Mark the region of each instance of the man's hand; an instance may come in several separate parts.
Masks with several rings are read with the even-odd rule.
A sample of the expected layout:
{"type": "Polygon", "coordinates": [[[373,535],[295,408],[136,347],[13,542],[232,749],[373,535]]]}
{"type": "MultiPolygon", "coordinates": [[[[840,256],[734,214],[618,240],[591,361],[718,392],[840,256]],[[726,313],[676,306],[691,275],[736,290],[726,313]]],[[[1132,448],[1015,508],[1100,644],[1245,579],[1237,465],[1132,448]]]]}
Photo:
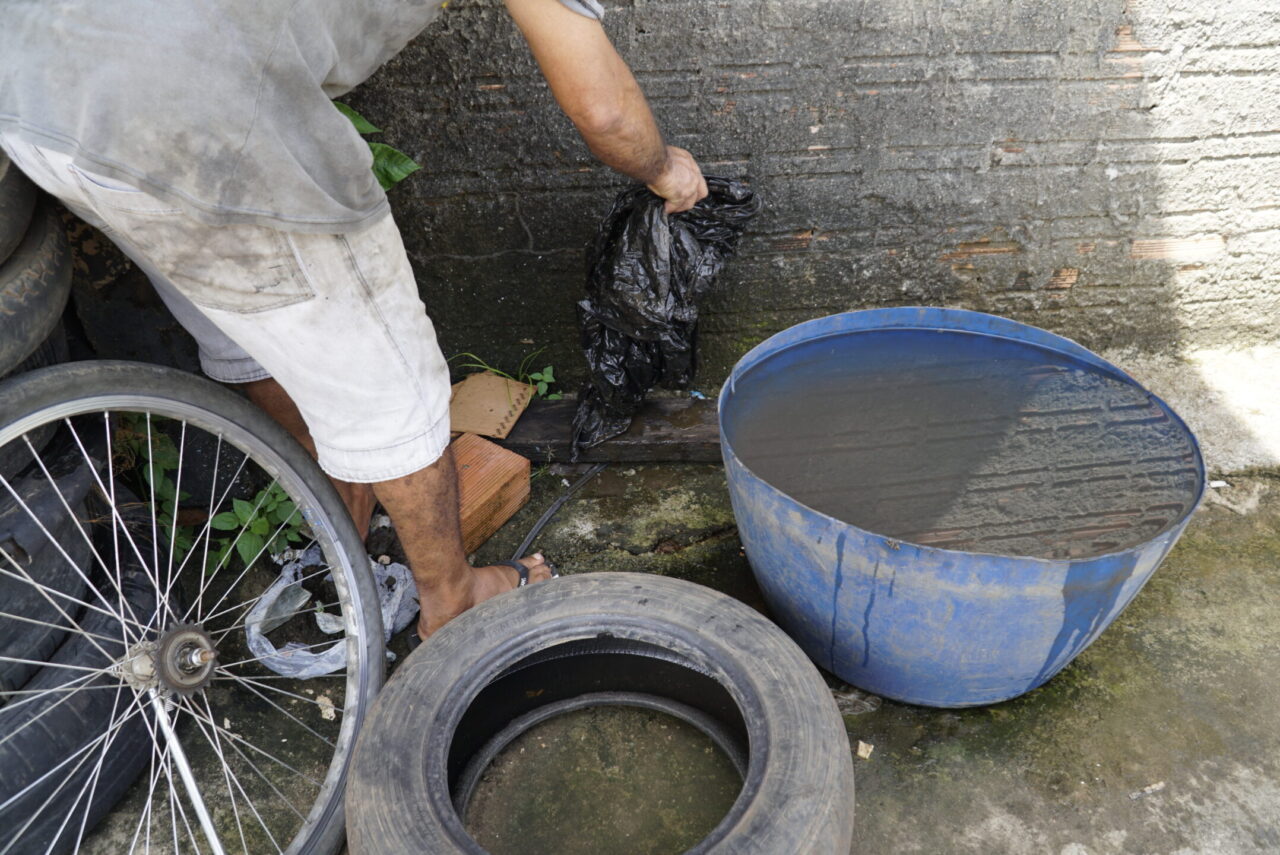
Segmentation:
{"type": "Polygon", "coordinates": [[[708,195],[708,188],[700,168],[692,156],[687,150],[674,146],[667,146],[667,163],[659,177],[647,185],[652,192],[666,200],[664,209],[667,214],[677,213],[691,209],[702,198],[708,195]]]}
{"type": "Polygon", "coordinates": [[[667,213],[687,210],[708,192],[697,164],[686,150],[665,145],[643,94],[625,62],[620,58],[599,22],[569,10],[558,0],[505,0],[510,13],[526,39],[558,103],[572,121],[595,156],[610,167],[648,186],[667,201],[667,213]]]}

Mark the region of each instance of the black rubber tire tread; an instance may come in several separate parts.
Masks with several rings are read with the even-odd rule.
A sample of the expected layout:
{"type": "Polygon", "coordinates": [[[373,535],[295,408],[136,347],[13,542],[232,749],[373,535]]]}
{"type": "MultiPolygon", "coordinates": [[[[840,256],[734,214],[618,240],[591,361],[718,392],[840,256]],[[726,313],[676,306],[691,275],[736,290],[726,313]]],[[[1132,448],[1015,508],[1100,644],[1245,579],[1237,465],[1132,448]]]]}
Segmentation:
{"type": "MultiPolygon", "coordinates": [[[[134,700],[134,693],[123,687],[119,693],[106,689],[92,689],[67,695],[54,694],[16,708],[0,709],[0,733],[14,735],[0,747],[0,804],[32,783],[105,731],[118,696],[121,710],[134,700]],[[38,715],[40,720],[14,733],[38,715]]],[[[53,799],[33,824],[23,832],[20,852],[71,852],[86,808],[84,798],[77,799],[97,761],[99,749],[92,749],[90,761],[73,772],[79,758],[0,811],[0,836],[18,831],[52,794],[53,799]]],[[[116,803],[150,761],[150,731],[140,716],[135,716],[122,726],[104,757],[86,822],[86,830],[92,828],[116,803]]],[[[134,556],[124,555],[121,568],[126,597],[142,620],[147,620],[155,608],[154,587],[134,556]]],[[[107,664],[106,656],[79,633],[65,640],[50,662],[99,669],[107,664]]],[[[78,677],[83,672],[50,666],[41,669],[25,686],[31,689],[52,689],[78,677]]],[[[110,638],[120,637],[120,622],[99,612],[87,610],[80,623],[88,631],[110,638]]],[[[124,654],[122,643],[100,640],[102,647],[115,658],[124,654]]],[[[99,540],[98,550],[110,550],[109,540],[99,540]]],[[[145,524],[139,524],[137,536],[146,538],[145,524]]],[[[140,714],[150,717],[149,707],[140,714]]]]}
{"type": "MultiPolygon", "coordinates": [[[[455,726],[481,690],[521,670],[526,662],[554,646],[579,644],[584,639],[631,640],[664,648],[731,690],[744,719],[751,750],[747,779],[735,805],[714,832],[689,852],[746,855],[848,855],[853,831],[853,769],[847,735],[831,694],[816,668],[781,630],[740,602],[699,585],[670,578],[628,573],[590,573],[542,583],[491,599],[456,618],[410,655],[378,698],[359,738],[347,790],[348,842],[351,855],[372,855],[391,852],[484,853],[466,832],[451,803],[448,765],[455,726]]],[[[562,675],[575,665],[571,654],[554,662],[562,675]]]]}
{"type": "MultiPolygon", "coordinates": [[[[23,478],[5,481],[21,499],[21,504],[0,484],[0,547],[41,585],[83,601],[87,588],[85,577],[91,569],[88,562],[91,552],[88,541],[74,529],[84,517],[84,502],[93,482],[93,471],[68,439],[43,461],[54,481],[53,486],[37,466],[23,478]],[[60,551],[31,519],[22,503],[36,515],[64,550],[60,551]],[[69,516],[62,504],[64,499],[76,515],[69,516]]],[[[0,612],[56,625],[42,626],[9,617],[0,617],[0,655],[37,661],[46,661],[64,640],[66,620],[62,612],[76,619],[81,607],[50,592],[49,597],[22,579],[7,559],[0,559],[0,567],[7,572],[0,576],[0,612]]],[[[0,694],[22,688],[40,666],[0,660],[0,694]]]]}
{"type": "MultiPolygon", "coordinates": [[[[351,557],[353,567],[361,569],[368,560],[363,545],[341,499],[329,479],[301,445],[258,407],[210,380],[172,368],[131,362],[104,360],[68,363],[30,372],[0,383],[0,425],[13,425],[29,414],[60,403],[110,396],[138,396],[177,402],[228,419],[278,454],[282,463],[316,497],[320,514],[311,524],[327,523],[338,547],[351,557]]],[[[359,640],[367,667],[360,669],[356,691],[365,701],[357,712],[349,709],[348,716],[358,734],[370,701],[381,688],[385,674],[384,643],[378,597],[371,573],[352,573],[353,602],[363,613],[367,634],[359,640]]],[[[345,842],[343,802],[339,796],[328,807],[302,851],[312,855],[330,855],[339,851],[345,842]]],[[[341,795],[353,756],[349,754],[337,786],[341,795]]]]}
{"type": "Polygon", "coordinates": [[[7,260],[18,245],[29,228],[37,197],[37,191],[34,185],[10,160],[4,152],[0,150],[0,264],[7,260]]]}
{"type": "MultiPolygon", "coordinates": [[[[29,356],[4,378],[40,368],[65,362],[69,357],[69,349],[65,332],[60,321],[49,336],[29,356]]],[[[0,449],[0,477],[11,479],[32,463],[30,450],[22,443],[9,443],[0,449]]],[[[32,432],[29,438],[37,452],[45,449],[56,428],[53,424],[32,432]]],[[[0,505],[3,505],[3,497],[0,493],[0,505]]]]}
{"type": "Polygon", "coordinates": [[[71,287],[72,260],[64,229],[52,202],[46,198],[39,204],[27,233],[12,255],[0,267],[0,375],[7,374],[17,368],[52,332],[66,306],[71,287]]]}

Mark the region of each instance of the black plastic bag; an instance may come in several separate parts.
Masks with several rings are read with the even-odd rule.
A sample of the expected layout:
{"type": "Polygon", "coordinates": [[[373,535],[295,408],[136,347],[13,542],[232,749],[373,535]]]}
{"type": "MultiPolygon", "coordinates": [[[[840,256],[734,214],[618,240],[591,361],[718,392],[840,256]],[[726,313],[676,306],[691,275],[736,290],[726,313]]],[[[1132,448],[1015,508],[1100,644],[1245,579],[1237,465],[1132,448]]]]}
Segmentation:
{"type": "Polygon", "coordinates": [[[641,185],[620,193],[600,228],[588,255],[587,298],[578,303],[584,349],[591,376],[581,393],[573,424],[573,455],[626,431],[649,390],[660,384],[668,388],[685,388],[696,371],[697,303],[709,292],[750,220],[758,213],[762,202],[747,185],[739,181],[707,176],[709,195],[689,211],[666,217],[663,200],[641,185]]]}

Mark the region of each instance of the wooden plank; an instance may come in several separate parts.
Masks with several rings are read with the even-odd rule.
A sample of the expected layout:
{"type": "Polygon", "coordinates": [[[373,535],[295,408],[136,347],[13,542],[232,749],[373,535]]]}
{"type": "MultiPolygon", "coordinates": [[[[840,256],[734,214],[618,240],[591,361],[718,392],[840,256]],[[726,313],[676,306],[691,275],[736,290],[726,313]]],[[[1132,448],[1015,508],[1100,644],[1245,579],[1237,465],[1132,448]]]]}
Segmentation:
{"type": "MultiPolygon", "coordinates": [[[[715,401],[686,398],[656,398],[646,402],[626,433],[584,452],[580,458],[580,462],[721,462],[721,457],[715,401]]],[[[569,460],[572,418],[577,405],[575,401],[534,401],[501,445],[539,462],[565,462],[569,460]]]]}
{"type": "Polygon", "coordinates": [[[527,502],[530,492],[530,460],[473,434],[463,434],[451,443],[458,475],[461,525],[465,551],[471,553],[488,539],[527,502]]]}

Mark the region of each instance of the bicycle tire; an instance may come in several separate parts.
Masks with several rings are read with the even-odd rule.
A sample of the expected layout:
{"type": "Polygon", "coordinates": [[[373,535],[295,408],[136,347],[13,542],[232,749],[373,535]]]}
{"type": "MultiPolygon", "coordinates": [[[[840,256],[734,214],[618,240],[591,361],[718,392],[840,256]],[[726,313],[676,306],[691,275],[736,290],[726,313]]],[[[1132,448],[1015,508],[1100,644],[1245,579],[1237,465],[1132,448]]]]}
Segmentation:
{"type": "MultiPolygon", "coordinates": [[[[47,338],[23,361],[7,374],[0,376],[0,380],[40,368],[65,362],[69,359],[69,348],[65,331],[60,321],[47,338]]],[[[10,478],[20,473],[29,458],[15,450],[0,449],[0,475],[10,478]]],[[[33,444],[40,450],[44,449],[53,433],[52,428],[48,428],[32,439],[33,444]]]]}
{"type": "MultiPolygon", "coordinates": [[[[161,772],[167,785],[174,849],[181,835],[203,851],[212,833],[227,852],[334,853],[345,839],[342,797],[355,738],[383,678],[383,636],[378,603],[363,546],[333,486],[303,448],[256,406],[214,383],[174,369],[123,362],[81,362],[40,369],[0,383],[0,449],[45,424],[57,423],[70,434],[88,461],[93,457],[83,440],[92,425],[112,446],[102,454],[105,474],[95,485],[96,495],[113,509],[117,549],[133,552],[148,568],[165,620],[143,622],[127,613],[121,584],[112,582],[111,563],[95,550],[93,568],[103,582],[81,606],[116,615],[131,630],[129,653],[116,662],[111,673],[142,700],[128,713],[150,723],[152,774],[141,778],[95,836],[85,822],[74,840],[58,840],[58,845],[86,853],[123,851],[121,829],[130,851],[137,848],[145,819],[148,851],[154,815],[163,809],[161,772]],[[259,507],[277,486],[293,505],[285,511],[317,545],[322,563],[305,577],[331,586],[343,634],[309,646],[342,646],[341,696],[324,704],[301,684],[292,694],[264,681],[294,678],[250,673],[262,669],[260,656],[229,663],[217,657],[195,668],[201,684],[184,685],[192,655],[213,651],[224,657],[247,631],[244,616],[272,577],[259,563],[270,539],[237,572],[234,548],[209,569],[190,562],[205,542],[199,562],[208,556],[225,496],[217,476],[221,455],[243,457],[233,483],[250,462],[262,475],[259,507]],[[189,430],[218,437],[206,518],[185,558],[175,560],[179,513],[161,526],[155,496],[139,495],[152,514],[153,552],[148,561],[137,547],[116,505],[121,436],[141,436],[141,422],[127,422],[121,413],[145,414],[146,460],[154,460],[163,446],[159,435],[182,430],[174,493],[182,495],[183,453],[189,430]],[[270,718],[273,736],[291,726],[284,716],[313,736],[331,747],[303,755],[284,738],[268,752],[255,743],[267,729],[260,720],[270,718]],[[297,817],[278,807],[264,820],[253,795],[277,796],[297,817]],[[176,649],[188,637],[187,617],[203,640],[176,649]],[[183,592],[187,606],[174,605],[171,592],[183,592]],[[240,748],[253,749],[265,773],[240,748]],[[269,789],[245,773],[247,764],[269,789]],[[154,676],[138,665],[154,666],[154,676]],[[255,739],[232,730],[237,725],[255,739]]],[[[26,850],[17,825],[0,804],[0,852],[26,850]]],[[[287,614],[277,633],[297,624],[310,633],[308,609],[287,614]]],[[[0,553],[0,574],[15,575],[13,564],[0,553]]],[[[0,477],[0,495],[15,497],[7,479],[0,477]]],[[[71,635],[85,634],[70,620],[66,628],[71,635]]],[[[250,530],[246,527],[235,533],[234,545],[250,530]]],[[[68,806],[78,810],[78,795],[68,806]]]]}

